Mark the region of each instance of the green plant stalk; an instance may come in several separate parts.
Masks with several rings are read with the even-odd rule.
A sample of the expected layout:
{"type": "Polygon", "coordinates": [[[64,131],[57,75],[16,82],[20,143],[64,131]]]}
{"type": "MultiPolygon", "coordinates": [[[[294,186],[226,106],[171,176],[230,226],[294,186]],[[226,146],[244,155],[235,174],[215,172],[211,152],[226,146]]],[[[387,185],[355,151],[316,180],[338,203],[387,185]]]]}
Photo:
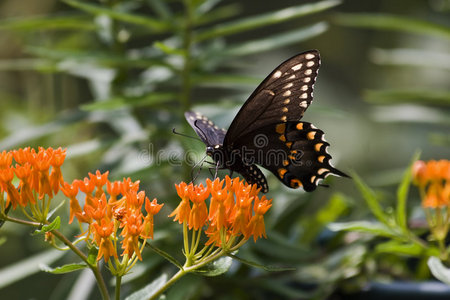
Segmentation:
{"type": "Polygon", "coordinates": [[[183,42],[184,62],[183,67],[181,71],[181,80],[182,82],[180,99],[183,112],[189,110],[190,106],[191,86],[191,74],[192,63],[191,65],[192,55],[191,51],[192,43],[192,27],[193,11],[193,7],[192,0],[185,0],[183,1],[185,8],[185,14],[183,26],[183,42]]]}
{"type": "Polygon", "coordinates": [[[195,271],[197,269],[202,267],[223,256],[227,253],[222,249],[221,251],[210,256],[204,258],[206,259],[202,260],[197,264],[190,266],[186,263],[183,268],[184,269],[180,270],[165,283],[156,293],[151,296],[148,300],[153,300],[158,299],[160,295],[177,281],[182,277],[188,273],[195,271]]]}
{"type": "MultiPolygon", "coordinates": [[[[78,256],[82,259],[91,270],[95,277],[102,296],[102,299],[106,300],[110,299],[105,283],[97,265],[91,265],[88,260],[86,255],[82,252],[69,240],[60,232],[57,230],[52,230],[51,233],[67,246],[78,256]]],[[[35,227],[39,227],[43,224],[36,222],[28,221],[6,216],[2,214],[0,217],[0,219],[23,225],[31,226],[35,227]]]]}
{"type": "Polygon", "coordinates": [[[120,300],[120,294],[121,284],[122,276],[118,275],[116,277],[115,297],[115,300],[120,300]]]}
{"type": "Polygon", "coordinates": [[[106,300],[110,299],[106,285],[100,271],[98,264],[96,265],[92,265],[88,260],[87,256],[76,247],[75,247],[71,241],[67,239],[64,235],[57,230],[52,230],[51,232],[61,241],[65,244],[78,256],[84,261],[94,274],[98,286],[102,296],[102,299],[106,300]]]}
{"type": "MultiPolygon", "coordinates": [[[[119,39],[119,32],[120,30],[118,20],[114,18],[111,18],[111,29],[112,41],[111,50],[115,55],[120,56],[124,56],[124,50],[123,43],[119,39]]],[[[117,68],[117,73],[114,79],[113,90],[115,95],[120,95],[124,94],[120,91],[120,83],[126,80],[127,75],[127,71],[126,66],[122,65],[117,68]]],[[[122,0],[109,0],[107,5],[112,11],[115,6],[119,4],[122,0]]]]}
{"type": "MultiPolygon", "coordinates": [[[[184,23],[182,23],[182,34],[184,59],[183,66],[181,72],[181,78],[180,103],[182,108],[180,114],[182,120],[184,117],[184,112],[189,110],[191,105],[190,100],[191,96],[192,82],[191,78],[192,62],[192,53],[191,53],[193,34],[192,30],[193,15],[193,7],[194,5],[192,0],[182,0],[185,8],[184,17],[184,23]]],[[[190,170],[188,165],[184,164],[183,174],[186,179],[190,177],[190,170]]],[[[184,148],[185,152],[188,150],[184,148]]]]}

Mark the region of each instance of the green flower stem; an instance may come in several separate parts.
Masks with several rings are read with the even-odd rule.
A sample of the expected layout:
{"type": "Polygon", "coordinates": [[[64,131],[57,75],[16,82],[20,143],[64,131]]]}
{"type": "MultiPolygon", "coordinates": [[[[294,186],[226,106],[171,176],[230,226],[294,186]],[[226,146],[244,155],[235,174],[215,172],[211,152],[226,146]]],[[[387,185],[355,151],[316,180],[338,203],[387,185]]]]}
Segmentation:
{"type": "MultiPolygon", "coordinates": [[[[86,255],[82,252],[69,240],[60,232],[57,230],[52,230],[51,233],[62,242],[72,250],[75,254],[81,258],[92,271],[95,277],[103,299],[108,300],[110,299],[105,283],[97,265],[93,265],[89,263],[86,255]]],[[[39,227],[43,224],[36,222],[28,221],[11,217],[1,214],[0,219],[7,221],[29,226],[35,227],[39,227]]]]}
{"type": "Polygon", "coordinates": [[[149,298],[149,300],[153,300],[158,299],[161,294],[187,273],[195,271],[197,269],[202,267],[223,256],[227,254],[226,253],[223,249],[218,252],[213,252],[213,254],[199,261],[195,264],[189,267],[186,263],[182,270],[180,270],[173,276],[154,294],[149,298]]]}
{"type": "Polygon", "coordinates": [[[5,215],[3,213],[0,215],[0,219],[11,222],[15,223],[29,226],[38,227],[42,225],[41,223],[29,221],[24,220],[20,219],[19,219],[5,215]]]}
{"type": "Polygon", "coordinates": [[[98,265],[92,265],[88,260],[87,256],[76,247],[75,246],[71,241],[66,238],[63,234],[56,230],[51,230],[52,234],[55,236],[66,245],[78,256],[84,261],[91,270],[96,278],[97,284],[101,293],[102,297],[102,299],[107,300],[111,299],[110,298],[107,289],[106,285],[102,276],[101,275],[98,265]]]}
{"type": "Polygon", "coordinates": [[[122,276],[118,275],[117,277],[116,275],[116,279],[115,296],[115,300],[120,300],[120,296],[121,282],[122,276]]]}

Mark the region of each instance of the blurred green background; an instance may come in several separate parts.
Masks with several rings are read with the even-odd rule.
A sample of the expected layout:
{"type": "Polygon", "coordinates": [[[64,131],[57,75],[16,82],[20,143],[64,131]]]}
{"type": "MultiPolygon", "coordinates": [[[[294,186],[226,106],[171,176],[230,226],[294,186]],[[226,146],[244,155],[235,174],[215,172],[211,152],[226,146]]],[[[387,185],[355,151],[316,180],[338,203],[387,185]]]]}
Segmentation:
{"type": "MultiPolygon", "coordinates": [[[[119,0],[87,1],[27,0],[23,1],[1,0],[0,9],[0,150],[30,146],[67,147],[68,153],[63,169],[66,182],[98,170],[109,170],[112,180],[127,176],[139,181],[149,195],[166,204],[156,221],[156,245],[181,258],[181,229],[166,217],[177,204],[174,182],[189,181],[192,165],[203,157],[205,148],[202,143],[172,134],[172,129],[194,135],[182,116],[185,110],[194,109],[202,112],[223,127],[227,127],[242,104],[263,78],[285,59],[309,49],[319,49],[322,63],[314,93],[315,100],[303,118],[325,131],[335,166],[343,171],[354,170],[372,186],[383,190],[387,204],[394,199],[390,196],[415,151],[422,150],[422,159],[449,158],[450,50],[450,0],[321,1],[119,0]]],[[[428,276],[426,271],[417,276],[402,262],[386,259],[381,262],[370,256],[370,246],[348,242],[343,234],[331,234],[324,228],[328,222],[367,217],[367,210],[350,179],[328,178],[329,188],[318,188],[313,194],[286,188],[272,175],[267,175],[274,204],[266,221],[268,240],[249,243],[238,255],[266,264],[298,267],[296,272],[267,273],[235,263],[227,274],[213,278],[189,276],[171,290],[168,299],[213,299],[232,299],[345,299],[339,295],[357,291],[367,282],[379,278],[415,278],[428,276]]],[[[37,262],[55,265],[75,259],[67,255],[54,263],[57,258],[38,237],[32,237],[28,228],[7,224],[1,228],[0,235],[5,242],[0,247],[0,299],[97,299],[99,295],[88,276],[75,273],[59,276],[38,272],[37,262]]],[[[161,273],[175,270],[149,250],[141,267],[134,272],[123,289],[124,295],[152,281],[161,273]]],[[[412,193],[411,203],[419,203],[418,195],[412,193]]],[[[205,169],[198,180],[210,174],[205,169]]]]}

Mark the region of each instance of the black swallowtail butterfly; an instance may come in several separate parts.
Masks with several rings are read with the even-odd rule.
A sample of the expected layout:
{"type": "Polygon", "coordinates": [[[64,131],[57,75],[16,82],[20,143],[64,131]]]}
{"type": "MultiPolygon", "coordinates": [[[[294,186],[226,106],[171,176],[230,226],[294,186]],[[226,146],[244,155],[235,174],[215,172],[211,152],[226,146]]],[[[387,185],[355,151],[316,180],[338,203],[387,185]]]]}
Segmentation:
{"type": "Polygon", "coordinates": [[[331,166],[329,162],[331,158],[326,149],[330,145],[323,139],[325,133],[310,123],[299,121],[313,99],[313,89],[320,64],[320,56],[318,50],[310,50],[297,55],[285,61],[279,66],[261,83],[244,104],[232,122],[228,130],[218,128],[213,122],[198,113],[186,112],[185,117],[197,134],[206,145],[206,152],[216,163],[218,168],[227,168],[240,174],[250,183],[257,183],[264,193],[268,191],[267,180],[256,164],[269,170],[287,186],[293,188],[303,187],[305,191],[314,191],[319,181],[330,174],[348,177],[346,174],[331,166]]]}

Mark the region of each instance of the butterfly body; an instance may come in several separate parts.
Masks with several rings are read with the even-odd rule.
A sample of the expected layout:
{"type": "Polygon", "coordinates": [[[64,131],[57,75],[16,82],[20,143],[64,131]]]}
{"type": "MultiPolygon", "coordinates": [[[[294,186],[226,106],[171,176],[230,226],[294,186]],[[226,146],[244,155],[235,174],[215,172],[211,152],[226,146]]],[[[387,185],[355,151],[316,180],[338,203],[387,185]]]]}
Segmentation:
{"type": "Polygon", "coordinates": [[[328,143],[324,139],[324,133],[311,124],[300,120],[313,98],[313,87],[320,64],[319,51],[311,50],[292,57],[279,66],[261,83],[244,104],[229,127],[228,131],[219,128],[211,121],[201,114],[192,112],[185,112],[185,118],[207,147],[206,152],[214,161],[218,168],[224,168],[239,173],[250,183],[256,183],[265,192],[269,191],[266,179],[257,164],[271,171],[285,185],[292,188],[302,187],[306,191],[313,191],[317,186],[320,180],[331,174],[342,176],[348,176],[331,166],[329,162],[331,157],[327,152],[328,143]]]}

